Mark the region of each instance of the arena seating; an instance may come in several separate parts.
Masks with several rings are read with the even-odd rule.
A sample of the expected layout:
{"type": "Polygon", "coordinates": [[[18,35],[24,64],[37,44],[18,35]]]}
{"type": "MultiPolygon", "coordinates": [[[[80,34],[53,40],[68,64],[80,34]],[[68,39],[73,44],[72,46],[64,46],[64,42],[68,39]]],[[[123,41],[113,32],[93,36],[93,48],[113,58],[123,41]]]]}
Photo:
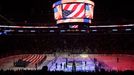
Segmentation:
{"type": "Polygon", "coordinates": [[[0,70],[0,75],[19,75],[17,74],[22,75],[133,75],[134,73],[134,71],[126,70],[128,71],[111,71],[107,72],[109,71],[105,71],[101,70],[103,71],[93,72],[68,72],[58,71],[50,72],[43,69],[44,70],[18,70],[16,71],[12,70],[8,70],[6,71],[0,70]]]}

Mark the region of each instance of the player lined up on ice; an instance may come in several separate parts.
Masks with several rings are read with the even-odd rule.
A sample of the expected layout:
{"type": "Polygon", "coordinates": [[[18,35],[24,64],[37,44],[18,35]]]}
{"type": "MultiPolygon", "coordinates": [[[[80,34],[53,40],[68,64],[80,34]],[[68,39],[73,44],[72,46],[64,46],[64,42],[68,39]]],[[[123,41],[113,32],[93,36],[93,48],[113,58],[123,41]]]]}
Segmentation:
{"type": "Polygon", "coordinates": [[[76,65],[75,61],[73,61],[72,66],[72,71],[76,71],[76,65]]]}
{"type": "Polygon", "coordinates": [[[68,67],[66,66],[68,65],[64,64],[64,69],[68,67]]]}
{"type": "MultiPolygon", "coordinates": [[[[55,66],[57,70],[58,63],[55,63],[55,66]]],[[[62,62],[60,65],[61,69],[62,67],[62,62]]]]}
{"type": "Polygon", "coordinates": [[[65,66],[67,68],[68,59],[66,57],[66,61],[65,66]]]}
{"type": "Polygon", "coordinates": [[[61,69],[62,67],[62,62],[60,65],[61,69]]]}
{"type": "Polygon", "coordinates": [[[55,66],[57,70],[57,64],[58,66],[57,62],[55,65],[55,66]]]}
{"type": "Polygon", "coordinates": [[[119,61],[119,57],[117,57],[117,64],[119,61]]]}
{"type": "Polygon", "coordinates": [[[93,60],[96,65],[97,60],[95,57],[93,60]]]}
{"type": "Polygon", "coordinates": [[[87,63],[85,60],[85,65],[86,67],[87,63]]]}

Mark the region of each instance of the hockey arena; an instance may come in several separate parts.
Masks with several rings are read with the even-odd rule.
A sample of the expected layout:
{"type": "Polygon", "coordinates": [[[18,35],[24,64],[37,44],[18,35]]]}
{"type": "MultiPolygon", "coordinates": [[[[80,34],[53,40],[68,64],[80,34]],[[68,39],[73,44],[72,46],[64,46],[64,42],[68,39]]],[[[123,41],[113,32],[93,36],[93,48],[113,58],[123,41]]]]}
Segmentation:
{"type": "Polygon", "coordinates": [[[96,0],[42,0],[36,1],[34,0],[29,2],[24,0],[22,1],[7,1],[5,0],[0,3],[0,75],[7,75],[11,74],[20,75],[24,75],[29,74],[27,75],[45,74],[49,74],[53,73],[55,75],[56,74],[85,74],[98,75],[100,73],[103,75],[113,74],[114,75],[126,73],[130,72],[134,72],[134,25],[133,10],[129,10],[133,4],[127,3],[120,0],[119,2],[111,0],[106,1],[96,0]]]}

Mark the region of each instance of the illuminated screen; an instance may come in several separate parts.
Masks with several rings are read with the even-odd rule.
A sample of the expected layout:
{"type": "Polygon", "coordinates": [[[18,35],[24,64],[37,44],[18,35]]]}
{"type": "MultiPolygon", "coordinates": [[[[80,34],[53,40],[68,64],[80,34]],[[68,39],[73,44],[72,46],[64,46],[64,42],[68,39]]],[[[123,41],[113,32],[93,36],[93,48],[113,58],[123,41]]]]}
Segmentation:
{"type": "Polygon", "coordinates": [[[69,28],[74,28],[72,29],[78,28],[79,25],[69,25],[69,28]]]}
{"type": "Polygon", "coordinates": [[[91,23],[91,19],[85,18],[83,19],[65,19],[57,20],[57,24],[62,23],[69,23],[78,22],[91,23]]]}
{"type": "Polygon", "coordinates": [[[78,4],[69,4],[57,5],[54,9],[54,16],[56,20],[64,18],[64,19],[69,18],[91,18],[92,20],[93,16],[93,6],[88,4],[80,4],[76,3],[78,4]]]}
{"type": "Polygon", "coordinates": [[[84,7],[85,9],[85,4],[81,3],[75,3],[71,4],[64,4],[62,5],[62,9],[63,13],[62,11],[63,18],[84,18],[85,16],[85,11],[84,7]]]}
{"type": "Polygon", "coordinates": [[[62,10],[61,5],[56,5],[58,6],[54,7],[54,18],[57,20],[62,18],[62,10]]]}
{"type": "Polygon", "coordinates": [[[54,16],[56,21],[57,19],[57,24],[62,23],[66,23],[71,22],[69,23],[74,22],[82,22],[91,23],[91,19],[93,19],[93,14],[94,4],[89,0],[75,0],[73,3],[73,0],[63,0],[61,1],[63,2],[59,1],[53,4],[54,12],[54,16]]]}
{"type": "Polygon", "coordinates": [[[62,3],[66,3],[77,2],[87,2],[88,3],[92,1],[88,0],[62,0],[62,3]]]}
{"type": "Polygon", "coordinates": [[[85,18],[88,18],[93,19],[93,10],[94,12],[93,8],[94,9],[93,5],[86,4],[85,7],[85,12],[86,10],[85,14],[85,18]]]}

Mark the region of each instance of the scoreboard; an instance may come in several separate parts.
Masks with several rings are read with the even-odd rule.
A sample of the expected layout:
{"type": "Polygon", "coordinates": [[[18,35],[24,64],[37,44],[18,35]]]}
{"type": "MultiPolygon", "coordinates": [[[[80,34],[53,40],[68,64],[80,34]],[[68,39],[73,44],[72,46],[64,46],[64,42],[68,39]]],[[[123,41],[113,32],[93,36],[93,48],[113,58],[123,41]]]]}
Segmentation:
{"type": "Polygon", "coordinates": [[[53,4],[54,13],[54,17],[57,22],[57,24],[63,23],[67,23],[80,22],[87,23],[91,23],[91,21],[93,18],[94,6],[94,2],[93,2],[89,0],[60,0],[62,1],[58,1],[53,4]]]}

